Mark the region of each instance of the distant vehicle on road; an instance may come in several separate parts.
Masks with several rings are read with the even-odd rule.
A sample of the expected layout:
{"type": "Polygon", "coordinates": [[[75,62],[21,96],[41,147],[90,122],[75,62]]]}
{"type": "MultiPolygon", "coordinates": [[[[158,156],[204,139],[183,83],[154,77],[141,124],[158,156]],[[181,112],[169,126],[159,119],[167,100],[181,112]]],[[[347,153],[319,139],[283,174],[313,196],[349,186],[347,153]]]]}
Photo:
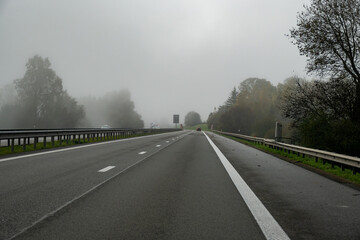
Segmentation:
{"type": "Polygon", "coordinates": [[[199,127],[195,130],[197,131],[201,131],[201,128],[199,127]]]}
{"type": "Polygon", "coordinates": [[[101,129],[110,129],[112,127],[109,125],[103,125],[102,124],[101,129]]]}

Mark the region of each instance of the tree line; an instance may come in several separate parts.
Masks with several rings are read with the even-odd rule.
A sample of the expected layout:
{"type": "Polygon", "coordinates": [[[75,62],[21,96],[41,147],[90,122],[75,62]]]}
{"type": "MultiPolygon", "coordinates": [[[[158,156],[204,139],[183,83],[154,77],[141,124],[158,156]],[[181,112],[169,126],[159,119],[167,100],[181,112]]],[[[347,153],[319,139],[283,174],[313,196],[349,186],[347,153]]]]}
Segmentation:
{"type": "Polygon", "coordinates": [[[207,121],[208,127],[219,130],[231,132],[235,132],[247,135],[270,138],[274,138],[275,124],[276,121],[284,122],[279,109],[277,106],[279,99],[279,91],[281,88],[281,84],[277,87],[273,86],[272,83],[265,79],[253,78],[249,78],[240,83],[239,87],[235,88],[231,91],[227,100],[210,114],[207,121]]]}
{"type": "Polygon", "coordinates": [[[140,115],[134,110],[135,105],[131,100],[129,91],[124,90],[111,93],[101,98],[83,98],[81,104],[74,98],[69,95],[67,91],[63,88],[62,80],[51,67],[50,61],[46,58],[36,55],[28,60],[26,67],[26,71],[23,78],[14,80],[12,84],[7,85],[0,89],[0,129],[26,129],[33,128],[37,129],[52,128],[96,127],[103,125],[108,124],[112,127],[123,128],[142,128],[144,125],[140,115]]]}
{"type": "Polygon", "coordinates": [[[353,119],[355,108],[355,99],[356,87],[351,80],[333,81],[308,80],[294,76],[275,86],[265,79],[249,78],[240,83],[238,88],[233,88],[224,104],[219,107],[209,114],[207,121],[208,127],[217,130],[232,132],[258,137],[275,138],[275,123],[280,122],[283,126],[283,137],[293,139],[296,143],[304,146],[353,155],[360,155],[360,125],[358,121],[353,119]]]}
{"type": "Polygon", "coordinates": [[[220,130],[236,132],[263,137],[273,137],[275,121],[285,122],[285,130],[287,134],[298,139],[301,145],[352,155],[360,156],[360,33],[360,0],[311,0],[310,4],[304,6],[304,10],[297,15],[297,25],[290,30],[289,36],[293,43],[298,47],[300,54],[306,56],[307,60],[306,70],[308,74],[313,76],[315,80],[307,80],[296,77],[292,77],[276,87],[264,79],[248,79],[241,83],[238,89],[234,89],[225,103],[209,115],[208,125],[220,130]]]}

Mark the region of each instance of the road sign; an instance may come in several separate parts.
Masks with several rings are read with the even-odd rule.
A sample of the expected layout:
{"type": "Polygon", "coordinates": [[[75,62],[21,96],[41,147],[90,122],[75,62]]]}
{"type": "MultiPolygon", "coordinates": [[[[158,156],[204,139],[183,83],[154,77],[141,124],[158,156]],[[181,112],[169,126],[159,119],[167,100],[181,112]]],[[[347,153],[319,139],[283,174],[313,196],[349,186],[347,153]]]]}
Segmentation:
{"type": "Polygon", "coordinates": [[[173,117],[173,123],[178,124],[179,122],[179,115],[178,114],[174,114],[173,117]]]}

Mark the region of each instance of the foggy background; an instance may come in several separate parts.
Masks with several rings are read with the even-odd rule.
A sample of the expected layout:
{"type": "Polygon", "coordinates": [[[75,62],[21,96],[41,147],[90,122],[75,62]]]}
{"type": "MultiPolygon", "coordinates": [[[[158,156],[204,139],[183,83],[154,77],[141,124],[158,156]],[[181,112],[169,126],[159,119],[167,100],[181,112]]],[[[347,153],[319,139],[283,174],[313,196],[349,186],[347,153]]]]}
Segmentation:
{"type": "Polygon", "coordinates": [[[204,122],[212,110],[222,104],[234,86],[239,86],[240,82],[250,77],[257,77],[267,79],[275,85],[294,75],[305,76],[305,58],[300,56],[297,49],[285,35],[289,33],[289,29],[296,24],[296,13],[302,10],[302,5],[310,1],[290,0],[226,0],[178,1],[166,0],[158,1],[130,0],[126,1],[108,0],[101,1],[91,0],[63,1],[45,0],[20,0],[14,1],[0,0],[0,88],[25,75],[25,63],[36,54],[49,59],[55,72],[63,81],[63,86],[71,96],[77,99],[102,98],[111,92],[129,90],[136,112],[140,114],[147,128],[151,122],[157,122],[162,127],[172,126],[172,114],[179,114],[182,123],[187,112],[196,110],[204,122]]]}

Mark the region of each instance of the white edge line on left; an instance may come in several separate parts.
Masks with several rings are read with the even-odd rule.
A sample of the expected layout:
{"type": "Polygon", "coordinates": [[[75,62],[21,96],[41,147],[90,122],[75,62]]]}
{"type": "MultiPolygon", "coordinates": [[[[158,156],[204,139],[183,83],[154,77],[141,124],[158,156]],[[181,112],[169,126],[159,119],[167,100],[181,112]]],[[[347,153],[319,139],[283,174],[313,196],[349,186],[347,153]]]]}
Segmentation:
{"type": "Polygon", "coordinates": [[[125,141],[135,140],[138,139],[152,137],[165,134],[170,134],[174,132],[170,132],[168,133],[159,134],[147,136],[133,137],[135,138],[122,139],[111,141],[102,142],[98,143],[91,143],[87,145],[70,147],[62,149],[52,150],[44,152],[27,154],[28,155],[23,155],[19,156],[0,159],[0,162],[2,162],[31,157],[43,155],[60,152],[69,151],[84,148],[90,147],[107,144],[115,143],[125,141]]]}

